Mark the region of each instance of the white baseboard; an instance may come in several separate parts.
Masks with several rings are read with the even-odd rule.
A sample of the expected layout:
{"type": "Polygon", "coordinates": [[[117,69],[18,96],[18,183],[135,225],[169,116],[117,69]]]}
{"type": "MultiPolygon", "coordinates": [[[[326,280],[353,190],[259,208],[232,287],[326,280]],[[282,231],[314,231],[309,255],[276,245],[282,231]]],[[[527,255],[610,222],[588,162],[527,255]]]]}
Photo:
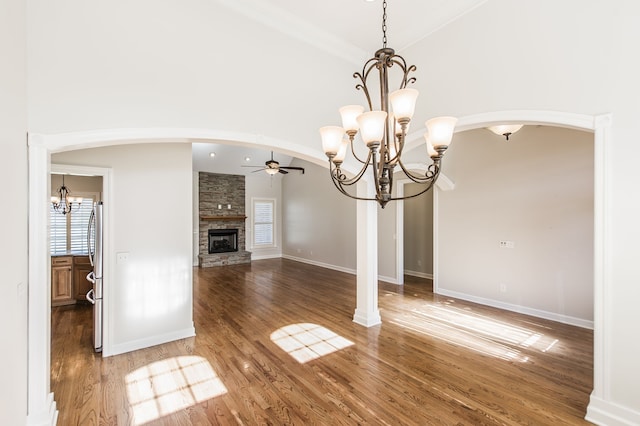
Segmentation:
{"type": "Polygon", "coordinates": [[[397,285],[401,285],[396,278],[392,277],[382,276],[383,275],[378,275],[378,280],[381,281],[392,284],[397,285]]]}
{"type": "Polygon", "coordinates": [[[39,413],[29,412],[26,421],[26,426],[56,426],[58,417],[58,411],[56,407],[56,403],[54,399],[54,393],[48,393],[46,400],[45,405],[39,413]]]}
{"type": "Polygon", "coordinates": [[[256,255],[254,251],[253,253],[252,251],[251,260],[256,260],[271,259],[284,257],[280,254],[274,254],[260,255],[256,255]]]}
{"type": "MultiPolygon", "coordinates": [[[[593,321],[555,313],[508,303],[486,298],[470,295],[454,291],[438,288],[436,294],[447,296],[480,304],[494,307],[510,311],[550,320],[593,330],[594,326],[593,321]]],[[[436,292],[434,288],[434,293],[436,292]]]]}
{"type": "Polygon", "coordinates": [[[404,274],[407,275],[422,278],[429,279],[433,280],[433,274],[416,271],[406,270],[405,269],[404,274]]]}
{"type": "Polygon", "coordinates": [[[107,354],[103,354],[103,356],[111,356],[146,348],[173,341],[181,339],[195,336],[195,329],[193,325],[191,327],[184,329],[132,341],[119,344],[113,345],[112,350],[107,354]]]}
{"type": "Polygon", "coordinates": [[[640,412],[621,406],[617,404],[600,399],[591,395],[590,401],[587,409],[587,413],[585,419],[597,425],[618,426],[631,426],[640,424],[640,412]]]}
{"type": "Polygon", "coordinates": [[[314,261],[309,259],[301,258],[284,254],[281,254],[283,258],[291,260],[309,264],[334,270],[347,273],[354,275],[356,274],[356,270],[354,269],[328,264],[322,262],[314,261]]]}

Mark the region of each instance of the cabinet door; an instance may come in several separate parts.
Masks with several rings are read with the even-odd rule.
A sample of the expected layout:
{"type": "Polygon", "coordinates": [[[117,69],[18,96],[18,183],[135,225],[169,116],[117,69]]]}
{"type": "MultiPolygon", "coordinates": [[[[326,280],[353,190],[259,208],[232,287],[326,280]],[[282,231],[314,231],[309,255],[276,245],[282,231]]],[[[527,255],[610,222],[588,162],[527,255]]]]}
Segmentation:
{"type": "Polygon", "coordinates": [[[67,265],[62,262],[56,262],[56,266],[52,266],[52,277],[51,302],[52,306],[55,306],[75,303],[73,291],[73,279],[71,258],[67,265]]]}
{"type": "Polygon", "coordinates": [[[88,256],[79,256],[74,258],[74,277],[75,299],[79,301],[86,301],[86,293],[93,288],[92,283],[87,280],[86,277],[93,269],[89,261],[88,256]]]}

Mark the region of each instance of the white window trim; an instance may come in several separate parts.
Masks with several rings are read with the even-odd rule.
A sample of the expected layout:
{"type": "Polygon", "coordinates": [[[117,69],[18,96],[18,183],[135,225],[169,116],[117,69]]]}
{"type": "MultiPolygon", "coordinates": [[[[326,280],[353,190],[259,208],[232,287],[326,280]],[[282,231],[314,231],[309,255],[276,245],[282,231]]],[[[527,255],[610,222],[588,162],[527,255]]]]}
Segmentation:
{"type": "Polygon", "coordinates": [[[277,248],[277,242],[276,238],[277,234],[276,223],[277,211],[276,213],[277,205],[277,198],[251,197],[251,248],[256,249],[277,248]],[[272,244],[256,244],[255,239],[256,232],[255,231],[256,220],[255,209],[255,205],[259,202],[268,202],[272,204],[272,244]]]}

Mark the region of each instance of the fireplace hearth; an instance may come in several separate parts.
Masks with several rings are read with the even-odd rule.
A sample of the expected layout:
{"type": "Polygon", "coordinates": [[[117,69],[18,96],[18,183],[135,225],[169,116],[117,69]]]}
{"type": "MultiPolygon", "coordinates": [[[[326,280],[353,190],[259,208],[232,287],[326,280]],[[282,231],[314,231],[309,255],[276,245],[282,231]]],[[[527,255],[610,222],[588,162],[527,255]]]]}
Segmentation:
{"type": "Polygon", "coordinates": [[[234,252],[238,251],[238,229],[208,229],[208,250],[209,254],[217,253],[234,252]]]}

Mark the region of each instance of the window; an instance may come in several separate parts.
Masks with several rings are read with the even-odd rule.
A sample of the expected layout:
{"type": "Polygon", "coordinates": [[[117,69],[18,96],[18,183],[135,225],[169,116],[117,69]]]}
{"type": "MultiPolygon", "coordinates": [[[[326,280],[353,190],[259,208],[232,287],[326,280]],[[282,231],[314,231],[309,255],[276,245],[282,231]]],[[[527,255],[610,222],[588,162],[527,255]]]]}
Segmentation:
{"type": "Polygon", "coordinates": [[[87,242],[87,231],[89,219],[92,211],[94,202],[98,197],[96,193],[77,193],[83,200],[79,208],[74,207],[70,213],[63,215],[55,211],[50,204],[50,250],[51,254],[64,253],[70,251],[82,253],[88,253],[87,242]]]}
{"type": "Polygon", "coordinates": [[[253,247],[275,247],[274,234],[274,225],[275,199],[252,199],[253,225],[253,247]]]}

